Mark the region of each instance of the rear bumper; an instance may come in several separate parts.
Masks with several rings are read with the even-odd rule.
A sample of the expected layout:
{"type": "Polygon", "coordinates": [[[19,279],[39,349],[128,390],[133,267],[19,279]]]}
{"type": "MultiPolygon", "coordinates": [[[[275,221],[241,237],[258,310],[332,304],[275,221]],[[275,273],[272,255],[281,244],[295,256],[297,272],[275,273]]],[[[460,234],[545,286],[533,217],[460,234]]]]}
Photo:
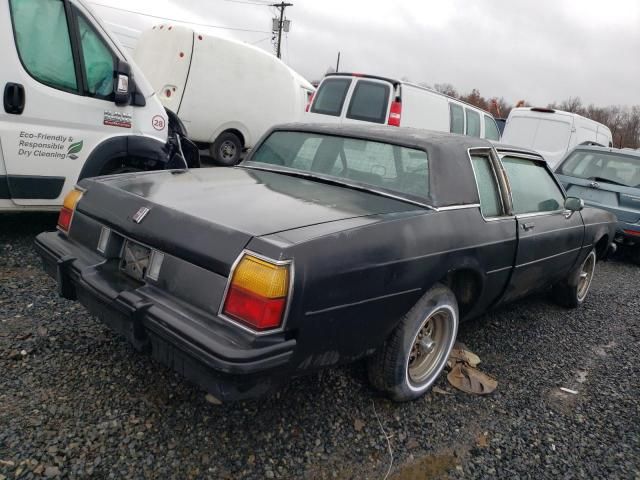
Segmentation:
{"type": "Polygon", "coordinates": [[[282,384],[288,377],[288,366],[296,344],[295,339],[273,339],[258,346],[248,338],[243,343],[218,327],[214,320],[190,310],[159,290],[127,279],[117,271],[110,270],[104,258],[72,242],[56,232],[38,234],[35,244],[46,272],[57,281],[59,295],[69,299],[76,299],[110,328],[126,337],[138,351],[149,353],[154,358],[200,386],[222,401],[239,400],[259,396],[282,384]]]}

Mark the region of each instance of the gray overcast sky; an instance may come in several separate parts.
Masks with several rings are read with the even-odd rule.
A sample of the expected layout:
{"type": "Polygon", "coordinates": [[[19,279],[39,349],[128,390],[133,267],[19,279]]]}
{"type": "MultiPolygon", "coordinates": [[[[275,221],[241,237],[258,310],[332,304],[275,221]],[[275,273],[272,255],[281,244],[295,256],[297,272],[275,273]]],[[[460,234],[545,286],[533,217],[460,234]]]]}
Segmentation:
{"type": "MultiPolygon", "coordinates": [[[[337,52],[342,51],[340,69],[396,77],[407,77],[413,82],[450,83],[463,93],[477,87],[484,96],[503,96],[512,104],[523,98],[538,106],[577,95],[585,102],[602,106],[612,104],[640,105],[640,0],[408,0],[404,1],[288,0],[295,5],[285,10],[292,24],[283,48],[283,61],[310,80],[319,79],[330,66],[335,66],[337,52]]],[[[199,28],[251,43],[271,51],[269,34],[274,8],[226,0],[89,0],[118,7],[194,22],[264,31],[246,32],[199,28]]],[[[161,21],[131,15],[119,17],[120,11],[95,6],[98,13],[110,20],[141,28],[161,21]]]]}

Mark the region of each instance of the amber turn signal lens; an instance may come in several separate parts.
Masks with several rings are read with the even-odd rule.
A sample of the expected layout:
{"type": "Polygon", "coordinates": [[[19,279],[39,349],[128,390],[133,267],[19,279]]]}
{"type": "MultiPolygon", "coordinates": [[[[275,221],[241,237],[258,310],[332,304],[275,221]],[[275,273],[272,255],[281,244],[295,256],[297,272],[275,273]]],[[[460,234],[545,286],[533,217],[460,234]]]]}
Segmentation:
{"type": "Polygon", "coordinates": [[[67,194],[63,202],[63,206],[60,212],[58,220],[58,227],[65,232],[68,232],[70,227],[74,212],[77,204],[81,198],[83,194],[81,190],[74,189],[67,194]]]}
{"type": "Polygon", "coordinates": [[[232,277],[225,301],[223,313],[257,330],[273,329],[280,326],[282,322],[287,298],[289,291],[289,264],[277,265],[249,255],[244,255],[236,267],[232,277]]]}

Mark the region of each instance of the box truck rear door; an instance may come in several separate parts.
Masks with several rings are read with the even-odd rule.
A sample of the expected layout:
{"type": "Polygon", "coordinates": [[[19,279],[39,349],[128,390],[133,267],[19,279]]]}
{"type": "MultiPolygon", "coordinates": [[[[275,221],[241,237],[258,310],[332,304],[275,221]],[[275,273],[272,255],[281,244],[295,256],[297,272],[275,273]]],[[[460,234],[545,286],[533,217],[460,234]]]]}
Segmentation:
{"type": "Polygon", "coordinates": [[[180,107],[186,84],[191,63],[194,41],[202,41],[202,36],[195,34],[190,28],[172,25],[158,25],[142,34],[134,52],[135,63],[140,67],[164,106],[174,112],[179,114],[180,107]]]}

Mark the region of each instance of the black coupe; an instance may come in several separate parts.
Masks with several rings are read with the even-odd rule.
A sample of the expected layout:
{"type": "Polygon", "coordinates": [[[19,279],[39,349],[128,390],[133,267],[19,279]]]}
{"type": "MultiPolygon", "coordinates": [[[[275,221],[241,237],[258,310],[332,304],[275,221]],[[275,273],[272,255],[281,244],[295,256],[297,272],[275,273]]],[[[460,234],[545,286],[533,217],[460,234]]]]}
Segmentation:
{"type": "Polygon", "coordinates": [[[85,179],[66,197],[57,232],[39,234],[36,244],[47,271],[57,280],[60,295],[78,301],[139,348],[198,384],[222,401],[263,395],[292,376],[367,357],[371,383],[398,401],[414,399],[427,391],[444,368],[457,334],[459,321],[548,286],[561,304],[575,308],[585,300],[598,260],[607,254],[617,223],[612,213],[585,207],[580,199],[568,197],[539,154],[515,148],[496,146],[482,139],[408,129],[296,124],[274,127],[238,167],[228,168],[144,172],[85,179]]]}

